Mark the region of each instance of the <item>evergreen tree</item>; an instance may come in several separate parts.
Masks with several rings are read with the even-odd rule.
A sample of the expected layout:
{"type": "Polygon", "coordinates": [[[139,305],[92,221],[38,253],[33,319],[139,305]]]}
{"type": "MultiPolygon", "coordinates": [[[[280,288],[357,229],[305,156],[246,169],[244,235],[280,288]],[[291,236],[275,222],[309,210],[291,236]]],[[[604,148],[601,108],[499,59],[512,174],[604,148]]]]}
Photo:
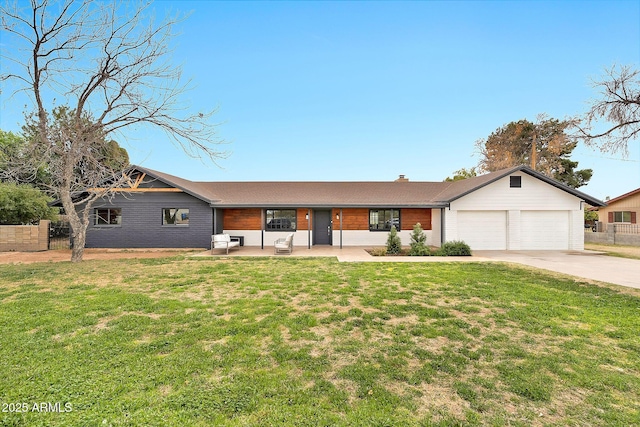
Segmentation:
{"type": "Polygon", "coordinates": [[[395,226],[392,226],[387,240],[386,246],[388,254],[399,254],[401,251],[401,240],[397,233],[395,226]]]}
{"type": "Polygon", "coordinates": [[[410,245],[411,249],[410,250],[409,255],[416,256],[422,256],[429,255],[429,249],[426,244],[426,236],[422,228],[420,223],[416,223],[413,228],[413,232],[410,237],[411,241],[410,245]]]}
{"type": "Polygon", "coordinates": [[[577,188],[588,183],[593,173],[591,169],[576,170],[578,163],[570,160],[570,156],[577,145],[577,139],[568,133],[568,129],[574,125],[574,121],[552,119],[540,116],[536,124],[525,120],[510,123],[498,129],[485,139],[481,139],[476,142],[476,146],[481,156],[479,167],[480,171],[491,172],[523,164],[531,166],[537,171],[561,182],[573,188],[577,188]]]}

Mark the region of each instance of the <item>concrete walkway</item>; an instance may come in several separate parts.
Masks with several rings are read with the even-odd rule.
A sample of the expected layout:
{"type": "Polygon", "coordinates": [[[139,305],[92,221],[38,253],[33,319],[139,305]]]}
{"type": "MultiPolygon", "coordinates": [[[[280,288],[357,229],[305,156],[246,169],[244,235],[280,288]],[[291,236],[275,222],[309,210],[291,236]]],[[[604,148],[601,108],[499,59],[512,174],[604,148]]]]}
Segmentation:
{"type": "MultiPolygon", "coordinates": [[[[349,247],[339,248],[327,246],[315,246],[310,249],[306,248],[295,247],[292,256],[297,257],[335,257],[341,262],[417,262],[422,263],[445,262],[504,262],[520,264],[587,279],[640,289],[640,260],[613,257],[607,256],[600,252],[590,251],[475,251],[472,257],[422,257],[396,256],[374,257],[367,252],[368,247],[349,247]]],[[[228,256],[223,251],[215,250],[213,256],[246,257],[288,257],[289,255],[274,255],[272,247],[261,249],[257,247],[242,247],[237,250],[231,250],[228,256]]],[[[212,256],[211,251],[206,251],[193,256],[212,256]]]]}
{"type": "Polygon", "coordinates": [[[275,255],[272,247],[259,248],[250,246],[230,250],[228,256],[224,251],[219,249],[200,253],[193,256],[256,257],[287,257],[291,256],[296,257],[335,257],[341,262],[454,262],[452,261],[464,262],[490,261],[490,259],[479,256],[465,257],[424,257],[402,256],[384,256],[380,257],[371,255],[366,251],[371,247],[351,246],[342,248],[329,246],[313,246],[309,249],[306,247],[294,247],[293,254],[281,254],[275,255]]]}

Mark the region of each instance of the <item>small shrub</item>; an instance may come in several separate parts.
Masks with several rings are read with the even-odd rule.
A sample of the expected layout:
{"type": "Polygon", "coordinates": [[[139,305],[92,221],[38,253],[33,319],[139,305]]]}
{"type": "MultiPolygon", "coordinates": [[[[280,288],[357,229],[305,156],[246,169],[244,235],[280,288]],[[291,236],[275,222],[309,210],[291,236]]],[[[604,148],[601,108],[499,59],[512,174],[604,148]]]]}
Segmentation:
{"type": "Polygon", "coordinates": [[[395,226],[392,226],[387,240],[386,247],[387,254],[399,254],[401,251],[401,240],[397,233],[395,226]]]}
{"type": "Polygon", "coordinates": [[[441,256],[471,256],[471,250],[469,246],[465,242],[461,241],[451,241],[449,242],[445,242],[439,249],[437,254],[441,256]]]}
{"type": "Polygon", "coordinates": [[[387,252],[387,251],[386,247],[377,247],[369,250],[369,253],[373,256],[385,256],[387,252]]]}
{"type": "Polygon", "coordinates": [[[429,248],[426,245],[426,236],[422,228],[420,222],[414,225],[412,234],[410,237],[411,239],[409,255],[414,256],[425,256],[430,254],[429,248]]]}

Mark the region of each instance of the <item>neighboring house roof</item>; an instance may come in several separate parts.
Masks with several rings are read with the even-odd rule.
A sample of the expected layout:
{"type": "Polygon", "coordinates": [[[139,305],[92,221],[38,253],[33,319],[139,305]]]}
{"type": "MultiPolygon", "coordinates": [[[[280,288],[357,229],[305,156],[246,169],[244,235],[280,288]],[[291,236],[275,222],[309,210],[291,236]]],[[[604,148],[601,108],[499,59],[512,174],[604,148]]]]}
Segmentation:
{"type": "Polygon", "coordinates": [[[617,202],[622,201],[622,200],[640,193],[640,188],[638,188],[615,198],[611,199],[606,202],[607,206],[617,202]]]}
{"type": "Polygon", "coordinates": [[[581,192],[566,186],[526,166],[522,165],[463,180],[451,182],[283,182],[195,182],[136,165],[131,168],[145,173],[150,177],[160,180],[216,207],[383,207],[446,207],[449,203],[515,172],[526,173],[579,198],[594,206],[604,206],[603,202],[581,192]]]}

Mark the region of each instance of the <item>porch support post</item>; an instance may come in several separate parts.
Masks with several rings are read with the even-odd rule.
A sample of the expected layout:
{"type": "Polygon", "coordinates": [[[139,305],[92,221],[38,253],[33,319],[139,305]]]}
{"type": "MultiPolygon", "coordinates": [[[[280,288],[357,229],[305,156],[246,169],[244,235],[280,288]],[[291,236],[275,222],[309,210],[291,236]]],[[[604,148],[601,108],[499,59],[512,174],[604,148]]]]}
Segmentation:
{"type": "Polygon", "coordinates": [[[212,234],[216,234],[217,230],[217,209],[215,208],[213,208],[213,230],[212,234]]]}
{"type": "Polygon", "coordinates": [[[343,245],[343,210],[344,209],[340,208],[340,249],[342,249],[343,245]]]}
{"type": "Polygon", "coordinates": [[[446,235],[445,228],[446,223],[445,218],[445,208],[441,208],[441,246],[445,243],[445,239],[446,235]]]}
{"type": "Polygon", "coordinates": [[[264,228],[265,226],[264,209],[261,209],[261,249],[264,249],[264,228]]]}
{"type": "Polygon", "coordinates": [[[307,217],[308,235],[308,249],[310,249],[311,243],[310,245],[311,234],[311,230],[310,226],[311,222],[311,211],[309,208],[307,211],[307,217]]]}

